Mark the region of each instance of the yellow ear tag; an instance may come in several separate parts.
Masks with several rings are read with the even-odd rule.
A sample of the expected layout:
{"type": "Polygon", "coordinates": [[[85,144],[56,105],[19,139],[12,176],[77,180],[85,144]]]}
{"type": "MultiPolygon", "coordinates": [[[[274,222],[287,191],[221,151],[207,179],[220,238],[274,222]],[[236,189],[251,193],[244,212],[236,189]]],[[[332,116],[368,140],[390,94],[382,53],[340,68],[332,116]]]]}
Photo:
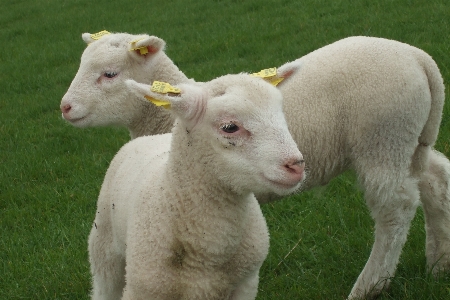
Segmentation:
{"type": "Polygon", "coordinates": [[[276,86],[285,78],[281,78],[277,76],[277,69],[275,68],[268,68],[270,69],[266,69],[262,70],[259,72],[251,74],[251,76],[259,77],[262,78],[270,83],[275,86],[276,86]]]}
{"type": "Polygon", "coordinates": [[[168,83],[158,81],[154,81],[151,88],[151,91],[158,93],[164,94],[167,93],[171,93],[180,94],[181,92],[181,90],[172,86],[168,83]]]}
{"type": "Polygon", "coordinates": [[[277,75],[276,70],[276,68],[268,68],[270,69],[265,69],[259,72],[251,74],[256,77],[266,78],[275,76],[277,75]]]}
{"type": "Polygon", "coordinates": [[[110,34],[111,33],[105,30],[99,32],[98,33],[92,34],[91,33],[91,38],[95,40],[97,40],[106,35],[110,34]]]}
{"type": "MultiPolygon", "coordinates": [[[[172,86],[168,83],[158,81],[154,81],[151,88],[151,91],[156,93],[165,94],[169,93],[174,94],[180,94],[181,90],[172,86]]],[[[157,106],[161,106],[166,109],[170,109],[170,102],[163,100],[154,99],[154,98],[147,96],[145,96],[146,99],[150,101],[155,105],[157,106]]]]}
{"type": "Polygon", "coordinates": [[[151,102],[156,106],[165,108],[166,109],[170,109],[170,102],[162,100],[160,100],[153,98],[149,96],[144,96],[145,98],[151,102]]]}
{"type": "Polygon", "coordinates": [[[139,50],[141,55],[146,55],[148,52],[148,48],[145,46],[140,47],[136,47],[136,43],[141,40],[145,38],[140,38],[142,39],[138,39],[130,42],[131,46],[131,47],[130,51],[139,50]]]}
{"type": "Polygon", "coordinates": [[[267,81],[274,86],[277,86],[280,82],[284,80],[284,78],[276,77],[274,78],[266,79],[266,81],[267,81]]]}

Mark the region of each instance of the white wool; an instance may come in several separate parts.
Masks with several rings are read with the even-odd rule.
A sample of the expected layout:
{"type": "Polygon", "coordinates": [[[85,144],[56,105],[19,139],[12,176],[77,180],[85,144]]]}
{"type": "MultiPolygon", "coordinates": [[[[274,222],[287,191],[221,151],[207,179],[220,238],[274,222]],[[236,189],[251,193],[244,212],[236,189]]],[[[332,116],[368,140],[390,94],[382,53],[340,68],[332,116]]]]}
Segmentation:
{"type": "MultiPolygon", "coordinates": [[[[89,251],[93,281],[93,299],[255,299],[257,291],[259,269],[268,252],[269,242],[267,227],[258,203],[251,191],[287,194],[297,189],[304,176],[302,156],[288,131],[282,111],[281,92],[261,79],[243,75],[230,75],[218,78],[202,85],[180,84],[181,96],[162,97],[171,104],[171,111],[177,119],[172,134],[149,136],[137,138],[123,146],[111,163],[100,192],[96,216],[89,240],[89,251]],[[238,126],[236,131],[227,129],[227,123],[238,126]]],[[[137,95],[157,97],[147,86],[130,80],[126,83],[137,95]]]]}
{"type": "MultiPolygon", "coordinates": [[[[327,183],[333,178],[347,170],[354,170],[365,193],[366,201],[376,224],[375,241],[370,257],[351,292],[349,299],[378,294],[389,282],[386,278],[394,276],[399,257],[417,206],[421,201],[425,213],[427,238],[426,247],[427,265],[436,274],[445,269],[450,269],[450,195],[449,186],[450,163],[447,158],[432,148],[436,140],[440,123],[444,98],[444,86],[439,70],[432,58],[424,52],[412,46],[392,40],[369,37],[350,37],[321,48],[279,68],[277,73],[281,77],[286,77],[293,65],[301,68],[300,72],[279,84],[284,97],[284,109],[288,125],[293,137],[307,161],[308,177],[303,186],[304,190],[327,183]]],[[[150,111],[128,110],[136,119],[142,120],[140,130],[135,130],[125,122],[115,123],[129,128],[133,138],[141,134],[153,134],[171,131],[171,118],[163,108],[150,111]],[[167,122],[150,123],[153,118],[167,122]]],[[[179,76],[179,82],[187,80],[178,69],[173,71],[173,64],[165,55],[157,70],[146,64],[134,64],[134,68],[142,67],[142,73],[148,73],[163,81],[167,73],[164,66],[179,76]]],[[[260,203],[280,198],[276,196],[257,194],[260,203]]],[[[109,118],[109,113],[91,108],[100,118],[109,118]]],[[[128,96],[117,99],[125,102],[137,100],[127,91],[128,96]]],[[[96,103],[95,97],[85,96],[86,103],[96,103]]],[[[76,93],[74,82],[68,92],[76,93]]],[[[82,74],[81,67],[74,81],[82,74]]],[[[117,85],[124,86],[119,77],[117,85]]],[[[106,53],[113,50],[104,47],[106,53]]],[[[97,47],[95,42],[88,47],[97,47]]],[[[106,121],[103,125],[112,125],[106,121]]]]}

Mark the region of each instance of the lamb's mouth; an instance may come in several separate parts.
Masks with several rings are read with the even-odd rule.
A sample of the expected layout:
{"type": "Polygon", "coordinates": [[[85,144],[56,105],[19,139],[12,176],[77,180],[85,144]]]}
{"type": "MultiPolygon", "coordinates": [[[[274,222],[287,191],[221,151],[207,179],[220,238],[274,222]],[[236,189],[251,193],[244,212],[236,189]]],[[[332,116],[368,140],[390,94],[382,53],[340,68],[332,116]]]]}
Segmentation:
{"type": "Polygon", "coordinates": [[[63,117],[64,119],[72,124],[80,123],[81,122],[86,119],[88,115],[86,115],[82,117],[77,118],[73,118],[67,117],[63,114],[63,117]]]}
{"type": "Polygon", "coordinates": [[[80,117],[82,118],[78,118],[67,120],[72,123],[76,123],[83,120],[85,117],[80,117]]]}
{"type": "Polygon", "coordinates": [[[264,176],[264,177],[266,180],[266,181],[270,182],[271,185],[275,186],[280,189],[285,190],[294,190],[298,187],[299,187],[302,180],[294,183],[288,183],[272,180],[264,176]]]}

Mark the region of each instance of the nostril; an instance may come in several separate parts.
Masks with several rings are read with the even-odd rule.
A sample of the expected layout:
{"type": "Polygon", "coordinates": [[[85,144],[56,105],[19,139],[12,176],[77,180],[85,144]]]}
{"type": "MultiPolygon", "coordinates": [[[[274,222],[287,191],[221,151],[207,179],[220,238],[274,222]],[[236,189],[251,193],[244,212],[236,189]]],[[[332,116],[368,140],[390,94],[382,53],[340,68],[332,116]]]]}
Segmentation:
{"type": "Polygon", "coordinates": [[[68,113],[71,109],[72,108],[70,104],[67,104],[61,107],[61,111],[64,113],[68,113]]]}
{"type": "Polygon", "coordinates": [[[287,171],[291,173],[299,174],[303,173],[304,169],[304,161],[303,159],[301,160],[296,160],[288,163],[284,165],[287,171]]]}

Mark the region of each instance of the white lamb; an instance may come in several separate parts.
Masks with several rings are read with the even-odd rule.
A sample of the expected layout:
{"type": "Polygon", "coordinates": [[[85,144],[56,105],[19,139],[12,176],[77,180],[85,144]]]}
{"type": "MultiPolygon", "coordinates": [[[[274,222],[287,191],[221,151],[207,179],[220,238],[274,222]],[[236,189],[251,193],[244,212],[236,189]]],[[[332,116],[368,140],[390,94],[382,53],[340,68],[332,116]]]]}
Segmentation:
{"type": "MultiPolygon", "coordinates": [[[[349,168],[356,171],[375,224],[375,241],[369,260],[350,293],[349,299],[376,295],[389,284],[389,278],[393,276],[413,217],[420,199],[425,213],[427,238],[426,245],[427,265],[435,274],[450,267],[450,163],[444,155],[432,149],[438,133],[444,99],[444,87],[439,70],[431,57],[419,49],[396,41],[367,37],[350,37],[324,47],[278,69],[278,76],[283,77],[290,64],[301,64],[301,70],[295,76],[280,83],[280,89],[284,96],[285,115],[290,131],[308,161],[308,177],[303,189],[325,184],[349,168]]],[[[79,70],[61,105],[64,117],[69,121],[83,116],[87,126],[116,124],[129,127],[132,138],[140,133],[127,123],[111,121],[118,115],[130,115],[129,119],[142,120],[139,132],[153,134],[170,130],[171,121],[159,124],[150,123],[153,118],[160,120],[168,117],[164,109],[147,108],[141,111],[140,102],[123,89],[123,81],[135,74],[146,74],[154,79],[163,70],[163,75],[183,81],[187,79],[162,52],[163,42],[155,43],[160,39],[147,36],[137,44],[159,50],[142,58],[128,51],[129,42],[143,36],[111,34],[91,44],[84,52],[79,70]],[[106,82],[101,74],[109,74],[113,71],[119,75],[106,82]],[[96,68],[88,66],[95,52],[96,68]],[[122,90],[112,95],[111,89],[122,90]],[[91,111],[91,115],[79,113],[91,111]]],[[[147,83],[152,80],[139,75],[133,79],[147,83]]],[[[263,202],[271,199],[266,195],[258,195],[258,201],[263,202]]],[[[88,40],[89,35],[83,34],[84,39],[88,40]]]]}
{"type": "Polygon", "coordinates": [[[432,149],[438,134],[445,96],[443,81],[436,63],[424,52],[412,46],[391,40],[363,37],[351,37],[322,48],[280,68],[295,64],[301,64],[301,70],[279,87],[284,97],[284,110],[291,134],[297,142],[301,141],[299,148],[309,163],[308,178],[304,185],[306,189],[327,183],[334,177],[349,169],[355,170],[364,192],[365,198],[375,223],[375,240],[370,257],[352,289],[348,299],[369,298],[378,294],[389,284],[389,278],[394,275],[402,248],[406,240],[411,221],[421,200],[425,214],[427,238],[426,245],[427,264],[435,272],[450,268],[450,162],[445,156],[432,149]]]}
{"type": "Polygon", "coordinates": [[[269,242],[267,227],[258,203],[251,191],[273,192],[285,195],[296,190],[304,177],[303,158],[289,132],[282,111],[282,95],[276,88],[261,79],[242,74],[223,76],[202,85],[180,84],[181,95],[177,96],[162,96],[150,91],[149,86],[130,80],[126,84],[137,94],[157,97],[170,102],[172,112],[177,119],[172,134],[140,137],[126,144],[115,156],[106,174],[99,197],[96,217],[89,239],[89,250],[93,283],[93,299],[206,299],[255,299],[257,291],[259,269],[268,252],[269,242]]]}

